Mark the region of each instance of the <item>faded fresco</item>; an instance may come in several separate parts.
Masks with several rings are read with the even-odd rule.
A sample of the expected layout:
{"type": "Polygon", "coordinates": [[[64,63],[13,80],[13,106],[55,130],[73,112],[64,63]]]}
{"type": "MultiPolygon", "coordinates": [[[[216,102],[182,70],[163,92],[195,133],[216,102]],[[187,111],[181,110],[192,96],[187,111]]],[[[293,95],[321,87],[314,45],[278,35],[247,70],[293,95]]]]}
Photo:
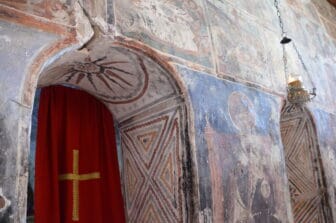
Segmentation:
{"type": "Polygon", "coordinates": [[[183,76],[188,87],[195,115],[196,142],[199,160],[201,189],[201,209],[212,208],[212,213],[213,222],[288,222],[288,206],[286,197],[288,192],[286,182],[284,166],[284,159],[280,141],[278,109],[279,101],[269,95],[257,91],[228,81],[219,81],[215,78],[184,69],[181,69],[183,76]]]}
{"type": "Polygon", "coordinates": [[[165,52],[208,66],[211,64],[210,47],[210,41],[203,11],[202,1],[198,0],[179,1],[173,0],[149,0],[119,0],[115,2],[116,14],[116,24],[121,33],[129,37],[134,38],[165,52]]]}
{"type": "Polygon", "coordinates": [[[113,5],[112,0],[97,1],[93,0],[75,1],[77,0],[0,0],[0,4],[2,4],[11,8],[14,8],[29,14],[49,20],[58,24],[69,26],[77,26],[80,22],[76,16],[76,11],[83,9],[85,10],[85,14],[90,16],[92,20],[95,24],[99,25],[105,29],[108,24],[114,24],[114,18],[113,5]],[[76,4],[79,6],[76,9],[76,4]]]}
{"type": "MultiPolygon", "coordinates": [[[[319,91],[318,95],[312,102],[314,106],[319,108],[323,110],[328,113],[332,113],[335,114],[336,110],[336,106],[335,99],[333,95],[333,92],[336,85],[336,78],[335,73],[336,67],[336,63],[331,61],[323,61],[320,57],[316,57],[310,65],[313,68],[312,79],[313,82],[319,91]]],[[[335,53],[332,55],[336,55],[335,53]]],[[[335,49],[336,51],[336,46],[335,49]]]]}
{"type": "MultiPolygon", "coordinates": [[[[336,172],[336,130],[335,126],[336,120],[336,115],[328,113],[320,109],[312,109],[312,114],[314,118],[314,122],[316,125],[316,129],[318,137],[320,153],[321,153],[321,158],[324,169],[325,178],[327,186],[327,191],[325,191],[328,195],[329,200],[328,201],[332,211],[336,210],[336,178],[334,173],[336,172]]],[[[335,212],[333,213],[334,223],[336,220],[335,212]]]]}
{"type": "Polygon", "coordinates": [[[71,17],[71,10],[73,10],[75,0],[69,0],[65,1],[61,0],[52,0],[54,1],[46,0],[14,0],[16,1],[10,0],[2,0],[1,3],[15,8],[24,11],[28,12],[31,14],[49,19],[59,23],[68,24],[74,25],[75,21],[71,17]]]}
{"type": "Polygon", "coordinates": [[[132,115],[159,103],[167,101],[174,95],[181,94],[179,89],[175,86],[175,82],[163,68],[153,60],[141,53],[122,47],[113,45],[113,42],[108,38],[102,38],[95,41],[94,47],[88,47],[90,51],[90,55],[77,51],[72,51],[63,55],[62,57],[44,71],[41,75],[39,82],[39,86],[46,86],[51,84],[58,84],[73,85],[85,90],[94,95],[105,103],[113,113],[115,119],[119,121],[127,119],[132,115]]]}
{"type": "MultiPolygon", "coordinates": [[[[255,19],[251,19],[244,13],[239,10],[235,7],[222,1],[208,0],[208,12],[212,15],[209,19],[213,38],[213,43],[215,47],[215,56],[217,59],[218,70],[219,74],[223,74],[233,76],[269,87],[281,89],[281,84],[285,83],[284,76],[274,74],[278,72],[282,72],[282,53],[278,35],[266,28],[260,29],[259,21],[255,19]]],[[[265,24],[274,18],[274,14],[268,13],[265,17],[265,24]]],[[[268,5],[262,7],[267,11],[268,5]]]]}
{"type": "MultiPolygon", "coordinates": [[[[229,221],[244,222],[292,222],[289,196],[285,173],[285,161],[281,146],[280,133],[280,98],[286,98],[286,79],[284,71],[284,59],[279,41],[281,37],[274,1],[262,0],[245,1],[239,0],[110,0],[103,1],[86,0],[0,0],[0,102],[0,173],[0,221],[25,222],[29,130],[32,107],[30,103],[41,64],[50,65],[39,81],[40,86],[55,84],[75,85],[88,91],[107,104],[120,124],[122,149],[127,162],[123,163],[128,215],[131,220],[171,222],[188,221],[204,223],[229,221]],[[154,60],[155,55],[160,55],[159,61],[183,67],[173,77],[154,60]],[[187,124],[193,128],[190,132],[190,144],[198,150],[194,157],[188,149],[187,124]],[[176,84],[182,76],[189,92],[180,89],[176,84]],[[184,97],[192,99],[192,110],[186,109],[184,97]],[[71,47],[80,49],[71,52],[59,51],[71,47]],[[57,35],[70,36],[62,40],[57,35]],[[136,48],[143,49],[146,53],[137,52],[136,48]],[[53,60],[62,54],[62,60],[53,60]],[[153,181],[144,181],[143,176],[153,181]],[[192,173],[193,166],[198,172],[192,173]]],[[[285,29],[301,53],[302,64],[291,43],[286,49],[289,74],[301,74],[304,86],[310,89],[315,86],[318,94],[309,105],[317,131],[322,163],[324,168],[329,200],[336,218],[336,127],[336,104],[332,93],[336,82],[336,6],[328,4],[336,0],[278,0],[285,29]]]]}

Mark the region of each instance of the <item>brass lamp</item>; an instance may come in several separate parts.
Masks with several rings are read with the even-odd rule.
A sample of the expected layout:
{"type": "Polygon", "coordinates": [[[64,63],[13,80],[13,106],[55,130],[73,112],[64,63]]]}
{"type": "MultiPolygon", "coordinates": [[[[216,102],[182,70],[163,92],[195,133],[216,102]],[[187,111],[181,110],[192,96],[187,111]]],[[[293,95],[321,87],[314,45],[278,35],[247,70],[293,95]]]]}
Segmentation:
{"type": "Polygon", "coordinates": [[[294,43],[291,38],[287,37],[286,33],[284,29],[283,23],[279,6],[279,0],[274,0],[274,6],[277,12],[278,20],[282,35],[282,38],[280,42],[282,44],[283,56],[284,68],[284,72],[286,77],[286,81],[288,85],[287,88],[287,99],[290,103],[295,104],[304,104],[312,100],[316,95],[316,90],[309,74],[308,70],[298,49],[294,43]],[[292,45],[296,53],[301,64],[312,84],[313,88],[311,92],[309,92],[304,88],[302,83],[301,76],[297,75],[291,75],[287,80],[288,68],[286,50],[285,46],[289,43],[293,43],[290,45],[292,45]]]}
{"type": "Polygon", "coordinates": [[[303,87],[302,82],[300,79],[301,78],[291,78],[289,81],[287,89],[288,92],[287,97],[288,101],[293,104],[303,104],[310,101],[316,96],[316,88],[313,88],[312,92],[309,92],[303,87]]]}

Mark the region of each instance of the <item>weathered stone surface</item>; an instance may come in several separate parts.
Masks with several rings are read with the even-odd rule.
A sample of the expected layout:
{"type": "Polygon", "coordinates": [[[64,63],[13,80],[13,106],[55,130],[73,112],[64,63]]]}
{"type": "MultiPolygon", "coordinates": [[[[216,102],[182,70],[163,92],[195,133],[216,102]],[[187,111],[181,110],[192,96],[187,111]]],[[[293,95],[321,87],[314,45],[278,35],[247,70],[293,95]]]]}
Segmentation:
{"type": "MultiPolygon", "coordinates": [[[[105,32],[106,42],[93,41],[74,57],[64,57],[69,66],[56,68],[56,72],[74,68],[84,72],[87,77],[95,73],[96,65],[93,61],[107,55],[103,62],[119,62],[115,59],[127,60],[117,66],[118,77],[124,77],[123,71],[130,71],[140,78],[147,70],[150,81],[146,95],[136,102],[117,106],[113,105],[113,110],[120,120],[125,120],[138,111],[135,117],[141,119],[152,114],[145,109],[147,103],[159,113],[165,106],[172,107],[177,102],[175,97],[165,101],[165,97],[181,93],[172,86],[173,78],[161,78],[167,74],[149,58],[138,60],[146,56],[131,50],[119,51],[113,46],[114,22],[117,26],[117,39],[133,39],[148,45],[163,54],[172,61],[197,69],[208,69],[212,76],[240,81],[284,96],[287,78],[284,74],[280,31],[273,1],[214,0],[160,1],[133,0],[81,1],[92,22],[105,32]],[[86,55],[91,52],[91,58],[86,55]]],[[[264,219],[291,221],[284,170],[284,163],[279,136],[279,120],[280,102],[278,98],[261,91],[211,77],[207,74],[180,68],[181,73],[189,89],[187,94],[192,100],[195,117],[178,117],[182,120],[194,120],[195,124],[199,183],[195,181],[194,186],[199,187],[201,199],[199,214],[199,222],[223,221],[223,217],[236,220],[241,211],[234,202],[239,201],[247,211],[246,219],[253,218],[252,214],[259,211],[264,219]],[[267,206],[263,211],[256,205],[266,200],[267,206]],[[242,123],[251,128],[239,128],[242,123]],[[238,116],[245,109],[245,117],[238,116]]],[[[336,59],[336,9],[325,0],[288,0],[279,2],[285,29],[297,47],[299,55],[291,44],[285,46],[288,63],[288,74],[300,74],[307,88],[317,87],[317,96],[310,105],[319,136],[322,159],[328,181],[328,195],[333,204],[332,209],[336,211],[336,154],[335,143],[336,104],[334,98],[336,59]]],[[[30,108],[20,103],[25,75],[34,57],[45,45],[54,41],[56,37],[46,33],[0,22],[0,153],[5,155],[0,156],[0,185],[3,189],[3,196],[11,203],[0,221],[23,222],[25,214],[25,190],[27,178],[27,154],[30,119],[30,108]]],[[[71,0],[45,1],[24,0],[20,1],[0,0],[4,4],[54,22],[76,27],[79,39],[86,41],[91,37],[92,31],[81,8],[71,0]]],[[[95,90],[89,78],[81,79],[84,73],[59,73],[59,80],[50,73],[45,83],[65,83],[65,75],[73,74],[71,81],[91,91],[95,90]]],[[[94,78],[93,82],[100,86],[102,91],[109,92],[108,86],[100,79],[94,78]]],[[[130,92],[136,97],[143,91],[130,92]]],[[[111,93],[102,97],[113,97],[111,93]]]]}
{"type": "Polygon", "coordinates": [[[113,25],[115,24],[115,20],[114,5],[114,0],[107,0],[106,2],[107,18],[107,23],[113,25]]]}
{"type": "Polygon", "coordinates": [[[311,0],[312,3],[316,8],[319,14],[334,23],[336,22],[336,9],[335,7],[331,7],[330,3],[324,0],[323,1],[319,0],[311,0]]]}
{"type": "Polygon", "coordinates": [[[324,191],[328,194],[329,200],[329,204],[331,205],[331,209],[333,213],[333,218],[334,216],[333,222],[336,222],[336,137],[335,139],[336,131],[335,125],[336,121],[336,116],[319,109],[311,109],[314,120],[316,124],[316,128],[319,140],[319,145],[323,167],[324,167],[325,179],[327,183],[327,191],[324,191]]]}
{"type": "Polygon", "coordinates": [[[27,178],[27,158],[28,138],[30,114],[31,110],[20,103],[21,93],[21,84],[24,80],[26,71],[29,69],[29,65],[36,54],[40,51],[42,47],[56,39],[55,36],[45,33],[28,29],[17,25],[0,22],[0,65],[2,72],[0,76],[0,152],[2,155],[0,161],[0,186],[3,190],[3,194],[10,201],[11,205],[7,212],[4,222],[20,222],[18,216],[21,215],[22,223],[25,216],[25,194],[19,196],[18,192],[25,193],[26,189],[25,178],[27,178]]]}
{"type": "Polygon", "coordinates": [[[287,222],[291,221],[289,212],[290,208],[284,165],[284,157],[280,141],[279,122],[280,99],[247,87],[227,81],[221,81],[205,74],[181,68],[180,71],[188,88],[193,107],[195,126],[195,131],[199,172],[201,204],[201,210],[212,209],[212,222],[237,222],[242,221],[253,222],[287,222]]]}
{"type": "Polygon", "coordinates": [[[72,8],[76,0],[55,0],[51,1],[45,0],[22,0],[18,1],[6,0],[1,0],[0,3],[4,4],[29,13],[38,16],[42,17],[61,23],[70,25],[74,25],[74,21],[71,17],[71,12],[73,8],[72,8]]]}
{"type": "Polygon", "coordinates": [[[278,20],[276,12],[276,8],[274,6],[274,2],[272,1],[266,0],[254,1],[234,0],[205,0],[209,3],[215,4],[216,2],[225,5],[230,5],[237,9],[238,10],[243,12],[249,16],[249,20],[257,20],[257,22],[268,27],[270,27],[276,30],[278,27],[278,20]]]}
{"type": "Polygon", "coordinates": [[[2,188],[0,188],[0,222],[3,223],[8,223],[10,220],[9,216],[11,212],[10,209],[11,202],[3,195],[2,188]]]}
{"type": "MultiPolygon", "coordinates": [[[[301,14],[296,11],[292,10],[286,10],[283,14],[284,19],[284,24],[289,36],[294,40],[292,41],[299,45],[304,46],[304,50],[302,53],[308,54],[315,58],[318,54],[321,56],[330,56],[324,52],[329,49],[328,48],[331,43],[331,38],[325,35],[327,34],[323,28],[323,25],[312,21],[308,19],[301,14]]],[[[290,44],[285,46],[290,48],[292,44],[290,44]]]]}
{"type": "Polygon", "coordinates": [[[323,18],[321,18],[322,21],[324,25],[325,29],[329,35],[330,36],[336,40],[336,27],[335,23],[330,22],[330,21],[323,18]]]}
{"type": "Polygon", "coordinates": [[[316,8],[312,2],[312,1],[292,0],[287,0],[284,2],[281,1],[280,4],[282,10],[280,11],[284,12],[290,9],[291,10],[293,10],[299,13],[304,17],[307,19],[315,22],[318,23],[320,22],[319,17],[318,10],[317,12],[316,8]],[[287,7],[290,6],[290,8],[287,7]]]}
{"type": "Polygon", "coordinates": [[[14,102],[10,102],[0,109],[0,130],[1,138],[0,151],[6,159],[6,162],[1,163],[1,177],[0,175],[1,187],[3,190],[3,194],[8,200],[8,204],[9,206],[0,218],[0,222],[25,222],[26,198],[26,193],[28,168],[27,159],[28,148],[27,139],[29,131],[29,116],[30,112],[27,108],[23,108],[14,102]]]}
{"type": "Polygon", "coordinates": [[[20,107],[13,102],[8,102],[3,104],[3,105],[0,109],[0,150],[2,157],[0,164],[0,179],[3,196],[7,197],[11,204],[10,208],[7,209],[4,215],[0,220],[5,220],[5,222],[13,222],[14,217],[13,215],[15,210],[18,210],[17,190],[18,184],[17,172],[18,164],[18,152],[17,148],[18,144],[18,128],[20,116],[20,107]]]}
{"type": "MultiPolygon", "coordinates": [[[[3,4],[5,10],[0,12],[7,15],[7,19],[15,19],[20,20],[20,17],[17,17],[15,10],[20,10],[18,13],[34,20],[47,22],[54,26],[58,26],[64,29],[69,29],[76,27],[77,31],[81,33],[83,26],[87,19],[86,16],[90,17],[92,23],[105,33],[114,31],[114,14],[112,0],[101,1],[87,0],[83,1],[67,0],[61,0],[53,1],[43,0],[35,1],[31,0],[25,1],[16,1],[0,0],[0,4],[3,4]],[[9,14],[6,10],[10,11],[9,14]],[[85,16],[83,16],[83,12],[85,16]]],[[[21,21],[30,25],[35,21],[21,21]]],[[[58,32],[49,27],[45,27],[50,31],[58,32]]],[[[43,29],[42,24],[39,28],[43,29]]],[[[61,33],[65,35],[69,33],[61,33]]]]}
{"type": "Polygon", "coordinates": [[[282,53],[278,35],[262,26],[254,20],[251,20],[238,9],[219,1],[209,1],[209,14],[211,14],[211,31],[212,31],[217,61],[218,61],[218,72],[224,74],[236,77],[262,85],[269,88],[275,88],[278,90],[284,89],[285,82],[282,64],[282,53]]]}
{"type": "Polygon", "coordinates": [[[32,30],[13,24],[0,21],[0,60],[2,73],[0,77],[1,81],[0,86],[1,91],[0,104],[9,99],[11,99],[19,101],[20,95],[19,93],[21,85],[20,83],[24,80],[24,76],[29,64],[36,55],[46,44],[50,43],[56,39],[56,37],[50,34],[41,32],[41,31],[32,30]]]}
{"type": "Polygon", "coordinates": [[[317,89],[317,95],[314,99],[311,104],[324,110],[330,113],[336,113],[336,108],[335,99],[333,95],[334,90],[336,85],[336,75],[335,77],[336,64],[331,61],[325,61],[321,59],[314,59],[310,64],[309,62],[311,81],[306,79],[307,87],[309,88],[313,87],[311,84],[312,82],[317,89]]]}
{"type": "Polygon", "coordinates": [[[82,6],[85,11],[90,18],[95,24],[97,26],[104,32],[106,33],[110,31],[112,31],[113,26],[112,28],[111,26],[113,23],[112,17],[114,16],[113,9],[113,5],[111,2],[111,0],[107,1],[98,1],[91,0],[87,1],[83,1],[82,6]]]}
{"type": "Polygon", "coordinates": [[[119,0],[115,2],[116,16],[116,24],[120,32],[125,35],[143,42],[161,51],[189,60],[193,61],[206,66],[212,66],[210,50],[211,49],[210,40],[205,20],[202,1],[200,0],[176,1],[178,0],[166,1],[162,0],[158,1],[150,0],[152,1],[144,0],[137,1],[131,0],[119,0]]]}

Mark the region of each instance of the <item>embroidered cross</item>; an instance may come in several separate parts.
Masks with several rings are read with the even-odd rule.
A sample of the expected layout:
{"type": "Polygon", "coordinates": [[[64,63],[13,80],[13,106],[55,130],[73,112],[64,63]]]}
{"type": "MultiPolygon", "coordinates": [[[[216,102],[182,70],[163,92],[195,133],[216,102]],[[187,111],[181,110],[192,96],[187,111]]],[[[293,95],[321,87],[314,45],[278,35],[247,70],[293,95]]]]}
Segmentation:
{"type": "Polygon", "coordinates": [[[79,167],[79,151],[77,150],[73,150],[73,172],[60,175],[59,174],[59,179],[60,181],[67,180],[71,180],[73,185],[73,199],[72,220],[75,221],[79,221],[79,181],[83,181],[95,179],[99,179],[100,178],[100,174],[99,172],[95,172],[84,174],[79,174],[78,165],[79,167]]]}

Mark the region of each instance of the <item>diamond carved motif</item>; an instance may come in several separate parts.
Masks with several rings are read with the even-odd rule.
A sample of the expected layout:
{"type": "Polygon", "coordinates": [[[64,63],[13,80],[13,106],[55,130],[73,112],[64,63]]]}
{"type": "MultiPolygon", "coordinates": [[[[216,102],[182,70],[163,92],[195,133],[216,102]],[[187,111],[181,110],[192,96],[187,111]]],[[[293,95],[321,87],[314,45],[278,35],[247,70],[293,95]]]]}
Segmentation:
{"type": "Polygon", "coordinates": [[[324,195],[320,193],[321,189],[318,182],[323,182],[319,178],[322,174],[317,172],[321,171],[321,168],[316,169],[318,163],[313,163],[314,160],[318,160],[315,154],[318,152],[316,135],[312,134],[314,132],[312,122],[309,116],[303,108],[297,107],[291,105],[283,110],[281,118],[281,133],[285,152],[287,173],[289,181],[289,186],[291,198],[292,209],[294,217],[294,222],[312,222],[323,223],[325,218],[323,209],[324,209],[322,202],[324,195]]]}
{"type": "Polygon", "coordinates": [[[127,198],[127,201],[131,203],[127,208],[129,222],[182,222],[184,213],[183,206],[183,190],[179,181],[182,177],[182,167],[180,115],[178,108],[174,108],[169,110],[157,117],[151,117],[121,129],[121,134],[123,145],[123,150],[127,151],[124,155],[132,157],[132,162],[136,162],[136,166],[140,169],[136,171],[126,166],[136,167],[124,162],[125,171],[129,177],[125,177],[125,184],[130,186],[125,188],[130,191],[126,192],[127,196],[133,196],[133,198],[127,198]],[[145,181],[139,183],[137,175],[143,173],[145,181]],[[134,188],[141,187],[141,191],[134,188]]]}

